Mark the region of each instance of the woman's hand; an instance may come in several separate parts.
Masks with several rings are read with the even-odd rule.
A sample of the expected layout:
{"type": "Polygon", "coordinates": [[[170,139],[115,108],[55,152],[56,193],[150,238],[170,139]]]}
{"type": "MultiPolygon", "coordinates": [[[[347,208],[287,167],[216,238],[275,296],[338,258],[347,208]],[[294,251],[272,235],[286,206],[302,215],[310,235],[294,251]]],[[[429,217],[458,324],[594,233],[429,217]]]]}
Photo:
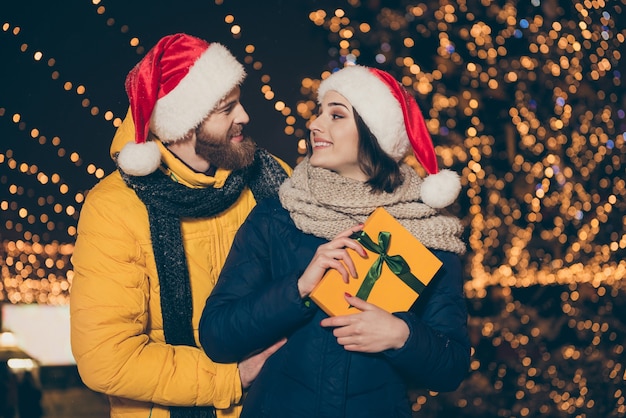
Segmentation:
{"type": "Polygon", "coordinates": [[[312,259],[304,272],[298,281],[298,288],[302,298],[306,298],[322,278],[328,269],[333,268],[337,270],[342,276],[344,282],[348,283],[350,276],[357,277],[357,273],[353,262],[346,249],[351,248],[364,258],[366,256],[366,252],[356,240],[349,238],[353,233],[362,230],[362,225],[358,225],[338,234],[333,240],[318,247],[312,259]]]}
{"type": "Polygon", "coordinates": [[[363,312],[326,318],[320,322],[322,327],[335,327],[332,334],[337,338],[337,342],[347,350],[368,353],[376,353],[391,349],[398,349],[403,347],[410,335],[409,327],[403,320],[359,298],[346,294],[345,299],[351,305],[363,312]]]}

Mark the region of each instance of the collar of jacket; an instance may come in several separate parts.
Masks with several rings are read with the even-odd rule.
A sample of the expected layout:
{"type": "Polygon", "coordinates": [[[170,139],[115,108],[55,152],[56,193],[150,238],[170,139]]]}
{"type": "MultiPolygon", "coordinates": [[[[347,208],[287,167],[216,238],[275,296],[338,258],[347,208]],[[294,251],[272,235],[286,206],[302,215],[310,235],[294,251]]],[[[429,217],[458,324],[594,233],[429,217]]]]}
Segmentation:
{"type": "Polygon", "coordinates": [[[168,175],[171,179],[188,187],[195,188],[203,188],[207,187],[222,188],[231,171],[220,168],[217,169],[214,176],[210,176],[203,173],[196,172],[188,166],[164,146],[160,141],[156,141],[161,151],[162,161],[160,169],[168,175]]]}

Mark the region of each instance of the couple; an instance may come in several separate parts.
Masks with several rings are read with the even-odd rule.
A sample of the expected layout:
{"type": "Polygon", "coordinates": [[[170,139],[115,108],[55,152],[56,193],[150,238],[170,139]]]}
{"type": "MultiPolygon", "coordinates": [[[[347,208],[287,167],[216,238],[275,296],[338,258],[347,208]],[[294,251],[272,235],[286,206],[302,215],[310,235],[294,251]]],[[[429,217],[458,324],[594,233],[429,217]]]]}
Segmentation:
{"type": "Polygon", "coordinates": [[[110,395],[111,417],[258,417],[410,417],[411,411],[406,391],[409,384],[437,391],[454,390],[467,373],[470,355],[459,256],[465,248],[459,237],[462,227],[457,219],[439,214],[459,193],[458,177],[447,171],[438,172],[434,148],[416,102],[388,73],[360,66],[343,68],[323,81],[318,91],[319,113],[310,126],[309,154],[292,172],[286,164],[257,147],[241,133],[249,118],[239,100],[239,87],[245,76],[243,68],[225,47],[181,33],[163,38],[129,74],[125,83],[131,107],[110,148],[119,170],[105,178],[89,194],[82,210],[73,261],[75,270],[70,299],[72,347],[82,379],[92,389],[110,395]],[[346,247],[363,254],[363,248],[349,236],[377,206],[383,206],[443,261],[443,267],[410,311],[391,314],[348,294],[345,299],[362,313],[329,318],[308,300],[308,294],[329,267],[339,270],[346,280],[356,274],[346,247]],[[424,181],[401,160],[412,151],[429,175],[424,181]]]}

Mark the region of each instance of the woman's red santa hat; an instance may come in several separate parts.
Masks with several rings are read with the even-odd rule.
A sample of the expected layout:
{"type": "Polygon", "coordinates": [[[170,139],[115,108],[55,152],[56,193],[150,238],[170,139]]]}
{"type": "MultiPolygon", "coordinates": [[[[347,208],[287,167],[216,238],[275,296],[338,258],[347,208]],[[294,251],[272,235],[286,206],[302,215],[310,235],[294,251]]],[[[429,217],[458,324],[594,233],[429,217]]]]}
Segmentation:
{"type": "Polygon", "coordinates": [[[189,35],[180,33],[163,37],[128,74],[125,85],[135,126],[135,141],[124,145],[117,158],[117,164],[125,173],[135,176],[145,176],[155,171],[160,165],[161,157],[157,143],[148,140],[150,130],[164,143],[170,143],[181,139],[192,129],[196,128],[231,90],[242,83],[246,75],[243,67],[225,47],[218,43],[210,43],[189,35]]]}
{"type": "Polygon", "coordinates": [[[321,82],[318,91],[318,102],[322,100],[326,92],[333,90],[345,97],[357,112],[377,139],[379,145],[384,152],[396,161],[404,158],[411,147],[417,159],[429,175],[425,178],[421,188],[421,198],[424,203],[435,208],[442,208],[448,206],[455,201],[461,189],[459,175],[447,169],[439,170],[433,143],[420,110],[414,98],[389,73],[373,68],[357,65],[346,67],[332,74],[321,82]]]}

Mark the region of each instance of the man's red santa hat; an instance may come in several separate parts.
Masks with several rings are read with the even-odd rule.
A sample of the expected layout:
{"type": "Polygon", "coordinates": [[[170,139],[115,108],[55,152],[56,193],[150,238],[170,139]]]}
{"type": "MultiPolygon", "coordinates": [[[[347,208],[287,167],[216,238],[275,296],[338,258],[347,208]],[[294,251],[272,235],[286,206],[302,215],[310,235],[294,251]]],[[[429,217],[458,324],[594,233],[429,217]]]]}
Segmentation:
{"type": "Polygon", "coordinates": [[[124,145],[117,158],[117,164],[125,173],[136,176],[144,176],[153,172],[160,166],[161,156],[157,144],[149,140],[148,135],[151,130],[164,143],[171,143],[183,138],[192,129],[196,128],[231,90],[242,83],[246,75],[243,67],[225,47],[218,43],[210,43],[192,36],[180,33],[163,37],[128,74],[125,85],[135,126],[135,141],[124,145]]]}
{"type": "Polygon", "coordinates": [[[421,190],[421,198],[424,203],[435,208],[444,208],[455,201],[461,189],[459,176],[451,170],[439,170],[433,143],[421,112],[415,100],[398,82],[393,76],[384,71],[359,65],[344,68],[332,74],[321,82],[318,91],[318,102],[322,100],[326,92],[333,90],[345,97],[361,117],[376,138],[381,149],[395,161],[403,159],[411,147],[417,159],[429,175],[424,180],[421,190]]]}

